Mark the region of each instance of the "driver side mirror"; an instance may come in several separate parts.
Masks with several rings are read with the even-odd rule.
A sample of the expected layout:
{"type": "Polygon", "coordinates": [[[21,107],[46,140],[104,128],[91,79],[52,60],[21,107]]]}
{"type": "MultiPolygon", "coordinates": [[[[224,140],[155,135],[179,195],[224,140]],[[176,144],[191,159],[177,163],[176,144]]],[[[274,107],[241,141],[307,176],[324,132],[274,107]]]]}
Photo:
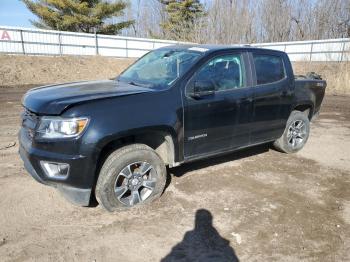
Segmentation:
{"type": "Polygon", "coordinates": [[[213,81],[203,80],[198,80],[200,81],[195,81],[194,84],[193,93],[190,95],[194,98],[199,98],[205,96],[213,95],[215,91],[215,88],[212,82],[213,81]]]}

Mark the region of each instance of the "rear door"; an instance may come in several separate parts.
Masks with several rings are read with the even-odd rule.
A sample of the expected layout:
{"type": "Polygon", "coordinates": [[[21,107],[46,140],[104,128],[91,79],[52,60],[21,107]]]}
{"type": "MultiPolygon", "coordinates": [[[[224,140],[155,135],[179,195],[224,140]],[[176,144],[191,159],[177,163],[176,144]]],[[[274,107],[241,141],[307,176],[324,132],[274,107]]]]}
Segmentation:
{"type": "Polygon", "coordinates": [[[197,71],[189,81],[184,92],[184,154],[186,159],[198,156],[212,154],[239,147],[244,146],[249,144],[249,125],[251,121],[253,111],[251,99],[251,88],[248,87],[252,77],[247,77],[247,72],[251,70],[246,66],[248,62],[248,55],[238,51],[215,56],[206,61],[197,71]],[[193,92],[194,83],[199,80],[209,80],[213,82],[216,90],[213,94],[199,98],[194,98],[189,95],[193,92]]]}
{"type": "Polygon", "coordinates": [[[287,74],[283,56],[279,54],[281,53],[262,50],[257,50],[252,52],[251,53],[251,58],[253,70],[254,83],[253,92],[253,103],[254,111],[253,122],[251,132],[251,143],[253,144],[267,141],[271,141],[281,136],[285,127],[285,106],[289,106],[291,102],[290,82],[287,74]]]}

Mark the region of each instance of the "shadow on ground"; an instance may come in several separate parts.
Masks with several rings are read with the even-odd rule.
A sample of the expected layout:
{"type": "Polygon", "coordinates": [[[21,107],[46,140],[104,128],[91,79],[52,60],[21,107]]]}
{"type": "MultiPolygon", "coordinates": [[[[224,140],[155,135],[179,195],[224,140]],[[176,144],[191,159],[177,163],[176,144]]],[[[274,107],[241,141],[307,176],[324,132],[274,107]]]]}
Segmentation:
{"type": "Polygon", "coordinates": [[[230,261],[234,262],[239,261],[235,253],[234,249],[230,246],[230,242],[226,239],[220,236],[220,235],[213,225],[213,218],[211,213],[205,209],[200,209],[196,211],[195,220],[195,226],[193,230],[186,232],[182,241],[174,246],[169,254],[161,260],[162,262],[181,261],[196,261],[207,262],[211,261],[215,262],[230,261]]]}

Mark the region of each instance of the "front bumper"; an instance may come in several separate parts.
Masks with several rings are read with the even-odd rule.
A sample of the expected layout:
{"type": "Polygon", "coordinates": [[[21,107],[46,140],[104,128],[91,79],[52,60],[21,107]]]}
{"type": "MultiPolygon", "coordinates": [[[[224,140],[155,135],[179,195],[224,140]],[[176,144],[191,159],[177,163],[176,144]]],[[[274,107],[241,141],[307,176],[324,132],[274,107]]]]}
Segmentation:
{"type": "Polygon", "coordinates": [[[85,173],[87,165],[87,158],[82,156],[73,156],[53,153],[38,149],[32,147],[30,139],[26,137],[22,129],[19,134],[19,153],[24,163],[24,167],[28,172],[37,182],[57,188],[67,200],[76,205],[83,206],[88,206],[90,202],[90,198],[92,190],[91,187],[80,187],[77,185],[86,183],[86,178],[89,174],[85,173]],[[59,179],[46,176],[40,165],[41,160],[57,162],[69,163],[70,167],[70,172],[67,178],[63,179],[59,179]]]}

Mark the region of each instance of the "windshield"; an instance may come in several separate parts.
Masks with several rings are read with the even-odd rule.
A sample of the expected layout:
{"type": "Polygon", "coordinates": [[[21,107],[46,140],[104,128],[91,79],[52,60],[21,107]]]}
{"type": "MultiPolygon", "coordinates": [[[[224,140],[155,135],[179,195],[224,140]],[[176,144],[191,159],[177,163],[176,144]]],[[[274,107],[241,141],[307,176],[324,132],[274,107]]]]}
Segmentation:
{"type": "Polygon", "coordinates": [[[119,81],[127,82],[130,84],[152,87],[165,88],[173,83],[177,78],[181,77],[202,54],[200,53],[187,50],[156,50],[147,54],[131,66],[118,77],[119,81]]]}

